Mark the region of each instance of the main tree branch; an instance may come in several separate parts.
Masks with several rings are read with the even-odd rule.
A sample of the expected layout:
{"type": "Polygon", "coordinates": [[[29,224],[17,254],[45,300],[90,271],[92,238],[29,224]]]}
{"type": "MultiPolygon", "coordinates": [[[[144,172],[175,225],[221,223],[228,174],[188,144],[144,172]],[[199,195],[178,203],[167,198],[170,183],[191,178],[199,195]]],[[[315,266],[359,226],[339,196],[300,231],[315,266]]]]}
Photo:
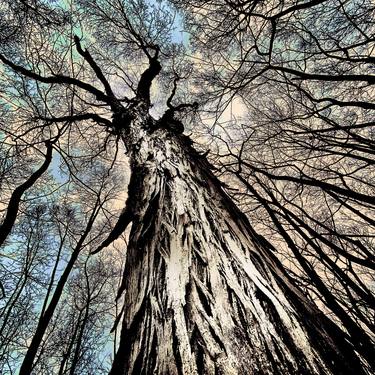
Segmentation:
{"type": "Polygon", "coordinates": [[[122,108],[122,106],[118,100],[115,96],[110,85],[108,81],[105,77],[101,69],[97,64],[93,58],[88,50],[83,50],[81,45],[80,40],[75,34],[74,39],[78,53],[87,61],[95,73],[97,77],[103,85],[106,93],[111,100],[111,106],[114,111],[118,110],[122,108]]]}
{"type": "Polygon", "coordinates": [[[160,72],[162,67],[158,59],[159,54],[159,50],[157,47],[154,56],[149,57],[149,66],[142,74],[137,87],[137,98],[141,101],[143,101],[150,105],[150,92],[151,86],[153,81],[160,72]]]}
{"type": "Polygon", "coordinates": [[[106,103],[111,105],[113,99],[111,98],[100,90],[89,84],[78,79],[68,76],[58,74],[51,76],[43,76],[33,71],[16,64],[7,59],[4,55],[0,54],[0,59],[4,64],[8,66],[16,72],[21,74],[27,77],[35,80],[41,82],[51,84],[58,84],[73,85],[78,87],[95,96],[98,100],[106,103]]]}
{"type": "Polygon", "coordinates": [[[47,122],[55,123],[60,122],[58,123],[65,122],[69,122],[71,123],[76,121],[91,120],[109,128],[113,126],[113,124],[111,120],[102,117],[95,113],[84,113],[82,114],[71,115],[56,117],[37,117],[37,119],[43,120],[47,122]]]}

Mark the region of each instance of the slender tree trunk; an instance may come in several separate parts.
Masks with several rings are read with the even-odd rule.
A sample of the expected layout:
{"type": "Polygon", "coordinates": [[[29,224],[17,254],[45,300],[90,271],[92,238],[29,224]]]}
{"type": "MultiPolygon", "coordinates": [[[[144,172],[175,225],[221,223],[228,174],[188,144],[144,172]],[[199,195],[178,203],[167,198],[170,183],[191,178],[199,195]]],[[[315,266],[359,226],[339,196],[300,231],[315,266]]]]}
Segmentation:
{"type": "Polygon", "coordinates": [[[11,232],[18,215],[19,207],[21,200],[23,194],[34,185],[37,180],[41,177],[48,168],[52,160],[52,154],[53,148],[51,142],[46,142],[47,151],[45,157],[45,159],[41,166],[23,183],[16,188],[13,192],[10,198],[4,219],[0,227],[0,246],[4,243],[7,237],[11,232]]]}
{"type": "MultiPolygon", "coordinates": [[[[58,375],[62,375],[68,371],[64,371],[67,363],[71,355],[74,345],[75,344],[79,329],[79,325],[75,323],[73,332],[69,339],[69,343],[66,352],[64,352],[62,356],[62,360],[60,363],[58,375]]],[[[81,319],[82,311],[79,311],[77,320],[79,321],[81,319]]],[[[74,317],[73,320],[74,322],[74,317]]]]}
{"type": "Polygon", "coordinates": [[[173,134],[163,126],[151,132],[151,120],[139,117],[123,137],[130,153],[132,173],[129,191],[133,219],[122,290],[126,292],[123,323],[118,352],[115,357],[111,374],[187,374],[365,374],[360,360],[341,330],[307,301],[305,297],[293,286],[266,241],[257,236],[247,220],[227,195],[210,170],[208,162],[191,147],[187,137],[173,134]]]}
{"type": "Polygon", "coordinates": [[[80,313],[79,317],[77,321],[78,329],[78,334],[75,346],[74,355],[71,363],[69,375],[74,375],[81,355],[81,350],[82,340],[85,328],[88,320],[89,310],[89,301],[88,299],[84,314],[83,313],[83,309],[80,313]],[[82,321],[81,320],[81,315],[84,315],[82,321]]]}
{"type": "Polygon", "coordinates": [[[79,239],[60,278],[52,295],[51,300],[48,305],[40,315],[36,329],[28,347],[28,348],[22,363],[18,375],[30,375],[34,366],[34,361],[48,327],[52,319],[62,295],[66,284],[81,251],[84,243],[91,230],[96,217],[98,213],[98,205],[93,210],[88,221],[83,233],[79,239]]]}

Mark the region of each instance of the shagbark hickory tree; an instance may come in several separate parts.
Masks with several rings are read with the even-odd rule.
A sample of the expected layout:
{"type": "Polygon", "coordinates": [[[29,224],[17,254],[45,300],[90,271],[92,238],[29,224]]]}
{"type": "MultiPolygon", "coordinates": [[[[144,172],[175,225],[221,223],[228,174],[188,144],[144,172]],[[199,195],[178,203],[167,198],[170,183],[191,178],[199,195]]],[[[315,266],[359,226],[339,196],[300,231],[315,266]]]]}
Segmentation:
{"type": "MultiPolygon", "coordinates": [[[[41,129],[37,136],[50,149],[59,150],[64,156],[64,147],[75,148],[69,141],[69,125],[74,124],[79,131],[96,123],[106,141],[110,136],[123,143],[129,162],[131,174],[126,205],[114,226],[100,242],[92,240],[90,244],[92,256],[103,252],[130,226],[123,278],[116,297],[124,297],[120,336],[110,372],[114,374],[364,374],[375,355],[370,338],[358,332],[354,338],[320,311],[301,291],[275,255],[273,245],[257,233],[246,216],[238,208],[213,170],[205,155],[196,151],[191,138],[184,133],[183,113],[198,111],[200,103],[190,100],[182,101],[183,95],[178,95],[178,82],[183,78],[178,61],[183,52],[174,45],[170,35],[174,20],[169,18],[169,9],[142,1],[99,1],[83,0],[67,7],[63,3],[61,26],[47,19],[56,13],[38,13],[37,3],[28,3],[25,12],[31,16],[29,31],[11,29],[17,40],[13,43],[7,39],[0,57],[5,74],[12,80],[22,82],[35,126],[41,129]],[[156,117],[152,102],[156,86],[169,88],[160,115],[156,117]],[[86,38],[87,48],[83,46],[82,37],[86,38]]],[[[20,374],[31,374],[42,356],[40,351],[67,281],[97,214],[94,210],[47,307],[41,316],[21,363],[20,374]]],[[[74,365],[69,369],[63,365],[58,373],[75,373],[79,356],[77,349],[74,365]]],[[[8,210],[14,219],[6,228],[15,224],[18,208],[9,205],[8,210]]],[[[28,138],[32,130],[13,135],[28,138]]],[[[28,125],[33,130],[34,123],[29,120],[28,125]]],[[[45,160],[52,160],[48,152],[45,160]]],[[[41,169],[36,176],[46,171],[41,169]]]]}

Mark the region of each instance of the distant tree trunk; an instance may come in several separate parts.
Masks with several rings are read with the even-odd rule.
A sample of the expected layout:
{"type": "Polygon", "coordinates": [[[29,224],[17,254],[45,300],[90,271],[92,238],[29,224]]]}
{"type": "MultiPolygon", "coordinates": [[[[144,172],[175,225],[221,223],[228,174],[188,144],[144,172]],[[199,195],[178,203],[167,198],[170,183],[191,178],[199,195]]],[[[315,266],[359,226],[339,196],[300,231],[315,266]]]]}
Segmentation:
{"type": "Polygon", "coordinates": [[[23,194],[34,185],[39,178],[43,175],[48,168],[52,160],[52,155],[53,147],[51,142],[46,142],[47,151],[45,156],[45,160],[39,168],[27,178],[27,180],[15,188],[11,195],[3,222],[0,225],[0,246],[4,243],[6,239],[11,232],[18,215],[19,207],[23,194]]]}
{"type": "Polygon", "coordinates": [[[143,118],[135,121],[123,137],[131,158],[132,175],[129,191],[133,220],[122,289],[125,293],[125,310],[119,348],[114,360],[111,374],[289,374],[365,374],[360,359],[346,339],[346,334],[314,307],[308,301],[291,282],[272,253],[272,247],[254,232],[246,218],[230,199],[210,170],[208,162],[191,147],[187,137],[170,133],[166,125],[150,131],[152,120],[143,118]]]}
{"type": "Polygon", "coordinates": [[[40,315],[35,332],[30,342],[26,353],[20,368],[18,375],[31,375],[34,364],[35,358],[42,342],[46,331],[52,319],[64,290],[65,286],[83,247],[84,243],[92,228],[94,221],[98,214],[98,207],[99,203],[97,200],[97,204],[91,213],[86,226],[75,247],[57,283],[48,306],[43,306],[43,310],[40,315]]]}

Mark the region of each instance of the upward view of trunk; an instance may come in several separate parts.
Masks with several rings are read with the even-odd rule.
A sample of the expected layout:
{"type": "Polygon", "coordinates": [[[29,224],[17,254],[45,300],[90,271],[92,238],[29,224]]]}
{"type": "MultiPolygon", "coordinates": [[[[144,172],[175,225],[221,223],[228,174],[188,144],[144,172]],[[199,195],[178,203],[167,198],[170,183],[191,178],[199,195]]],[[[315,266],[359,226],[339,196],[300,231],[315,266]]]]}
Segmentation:
{"type": "Polygon", "coordinates": [[[341,330],[307,301],[305,297],[293,286],[265,240],[259,240],[248,221],[227,195],[211,172],[205,158],[197,154],[190,145],[187,136],[171,134],[164,126],[152,131],[147,130],[149,119],[139,117],[123,137],[131,157],[132,176],[129,191],[133,220],[128,249],[126,266],[122,289],[125,294],[124,317],[119,348],[114,360],[111,374],[283,374],[365,374],[361,361],[341,330]]]}
{"type": "Polygon", "coordinates": [[[319,0],[266,2],[238,0],[83,0],[78,1],[2,0],[0,43],[1,92],[0,101],[0,173],[6,183],[1,202],[0,246],[4,246],[5,265],[0,265],[0,314],[3,318],[0,333],[7,341],[0,344],[0,374],[33,375],[106,372],[110,333],[106,329],[114,308],[110,301],[119,265],[125,264],[116,302],[124,302],[115,321],[115,353],[109,374],[117,375],[375,375],[374,302],[372,272],[375,268],[373,254],[374,194],[373,165],[374,147],[373,121],[374,99],[370,86],[375,84],[373,69],[374,1],[348,2],[319,0]],[[207,145],[215,138],[228,156],[216,155],[224,170],[241,184],[242,193],[260,206],[261,222],[273,230],[281,247],[277,252],[268,239],[258,234],[215,175],[205,155],[196,152],[180,118],[198,119],[191,133],[197,135],[206,125],[207,116],[225,127],[225,134],[207,134],[207,145]],[[126,206],[112,228],[113,210],[122,191],[119,141],[124,143],[131,173],[126,206]],[[116,260],[117,244],[96,263],[92,257],[118,239],[131,224],[125,259],[116,260]],[[65,327],[82,301],[87,301],[68,342],[65,327]],[[36,243],[32,262],[23,262],[23,254],[29,254],[29,243],[21,243],[24,236],[36,243]],[[21,170],[26,161],[41,160],[26,175],[21,170]],[[313,294],[332,318],[323,313],[302,288],[313,294]],[[25,180],[13,188],[12,176],[21,173],[25,180]],[[50,170],[51,188],[39,181],[50,170]],[[291,260],[287,269],[278,258],[281,253],[291,260]],[[232,137],[236,150],[232,153],[226,137],[232,137]],[[96,294],[96,278],[104,280],[96,294]],[[21,208],[23,217],[33,221],[17,220],[21,208]],[[160,119],[152,118],[151,113],[160,113],[160,119]],[[58,163],[53,163],[53,151],[58,157],[58,163]],[[38,223],[37,234],[30,225],[38,223]]]}

